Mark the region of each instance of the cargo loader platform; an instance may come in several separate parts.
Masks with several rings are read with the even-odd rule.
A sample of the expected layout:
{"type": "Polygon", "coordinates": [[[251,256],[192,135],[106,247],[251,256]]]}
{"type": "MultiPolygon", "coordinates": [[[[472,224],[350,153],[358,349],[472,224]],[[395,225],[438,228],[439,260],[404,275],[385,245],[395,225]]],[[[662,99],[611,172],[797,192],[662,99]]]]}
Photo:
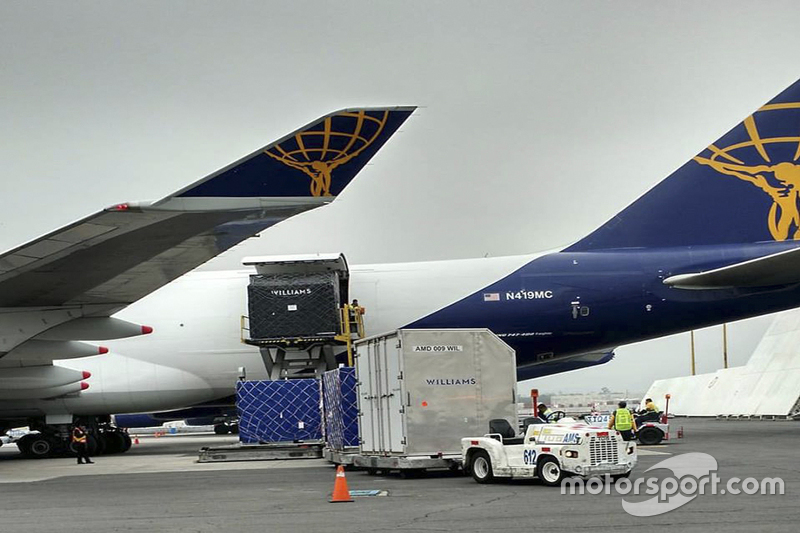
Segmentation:
{"type": "MultiPolygon", "coordinates": [[[[346,341],[337,336],[329,336],[292,337],[284,338],[267,338],[259,339],[243,338],[242,342],[249,345],[262,347],[269,346],[277,346],[287,348],[297,347],[300,348],[305,348],[310,346],[324,343],[346,345],[346,341]]],[[[242,330],[246,332],[248,316],[242,316],[242,330]]]]}
{"type": "Polygon", "coordinates": [[[251,275],[248,287],[248,314],[241,317],[240,336],[241,343],[258,347],[270,380],[314,377],[319,379],[324,372],[337,368],[340,363],[353,364],[353,341],[364,337],[363,307],[349,305],[349,274],[346,261],[343,254],[316,254],[308,255],[244,258],[243,265],[256,268],[256,274],[251,275]]]}
{"type": "Polygon", "coordinates": [[[323,442],[313,442],[291,443],[246,444],[214,447],[204,447],[199,450],[198,459],[200,463],[247,461],[261,461],[295,459],[317,459],[323,457],[323,442]]]}
{"type": "Polygon", "coordinates": [[[333,464],[340,465],[350,466],[354,465],[354,459],[359,451],[358,445],[354,447],[349,447],[343,450],[336,450],[326,447],[322,450],[323,458],[333,464]]]}

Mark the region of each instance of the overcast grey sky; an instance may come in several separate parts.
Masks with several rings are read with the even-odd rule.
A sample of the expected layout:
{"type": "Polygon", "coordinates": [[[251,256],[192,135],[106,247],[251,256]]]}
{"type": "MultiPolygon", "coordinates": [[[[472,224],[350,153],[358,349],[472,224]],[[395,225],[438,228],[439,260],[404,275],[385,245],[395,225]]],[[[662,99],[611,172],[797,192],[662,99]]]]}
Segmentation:
{"type": "MultiPolygon", "coordinates": [[[[350,106],[406,104],[423,105],[334,205],[290,220],[213,262],[212,268],[234,266],[243,255],[343,250],[352,263],[423,260],[526,253],[570,243],[597,227],[793,81],[800,75],[798,2],[446,2],[430,0],[397,2],[94,1],[0,2],[0,208],[0,248],[9,248],[114,202],[160,198],[329,111],[350,106]],[[356,235],[351,228],[355,213],[364,224],[356,235]]],[[[688,372],[688,335],[621,348],[614,363],[544,380],[536,384],[547,390],[646,389],[652,379],[688,372]]],[[[769,320],[761,319],[730,327],[732,362],[743,364],[769,320]]],[[[698,335],[699,371],[712,371],[721,361],[718,330],[698,335]]]]}

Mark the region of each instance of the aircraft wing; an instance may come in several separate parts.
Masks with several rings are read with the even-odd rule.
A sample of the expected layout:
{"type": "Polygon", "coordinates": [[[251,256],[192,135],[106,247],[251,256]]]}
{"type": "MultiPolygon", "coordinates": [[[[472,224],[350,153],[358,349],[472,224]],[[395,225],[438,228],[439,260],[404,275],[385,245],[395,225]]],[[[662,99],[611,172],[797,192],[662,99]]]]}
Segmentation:
{"type": "MultiPolygon", "coordinates": [[[[53,360],[97,354],[97,349],[76,341],[113,339],[147,332],[145,328],[108,317],[116,312],[257,233],[296,214],[330,203],[350,182],[416,108],[410,107],[348,109],[331,113],[212,174],[156,202],[129,202],[117,204],[0,255],[0,367],[48,364],[53,360]]],[[[63,385],[64,375],[51,382],[63,385]]],[[[0,368],[0,390],[3,386],[3,372],[0,368]]]]}
{"type": "Polygon", "coordinates": [[[387,108],[383,109],[351,109],[328,115],[209,176],[157,202],[123,203],[108,208],[10,251],[0,256],[0,307],[19,307],[100,304],[120,307],[131,303],[268,227],[299,213],[329,203],[353,178],[410,114],[414,108],[387,108]]]}
{"type": "Polygon", "coordinates": [[[768,287],[800,283],[800,248],[796,248],[704,272],[680,274],[668,277],[662,283],[675,288],[693,290],[768,287]]]}

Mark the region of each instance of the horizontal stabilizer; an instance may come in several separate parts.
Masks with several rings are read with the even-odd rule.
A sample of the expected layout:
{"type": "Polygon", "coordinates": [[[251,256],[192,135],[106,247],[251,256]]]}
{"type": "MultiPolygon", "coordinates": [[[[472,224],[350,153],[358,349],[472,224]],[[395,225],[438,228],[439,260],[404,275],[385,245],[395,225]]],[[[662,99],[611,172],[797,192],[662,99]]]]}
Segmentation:
{"type": "Polygon", "coordinates": [[[666,285],[679,289],[698,290],[740,288],[769,287],[800,283],[800,247],[785,251],[712,270],[703,272],[681,274],[668,277],[662,282],[666,285]]]}
{"type": "Polygon", "coordinates": [[[606,363],[612,360],[614,356],[614,349],[596,351],[563,357],[555,358],[518,368],[518,379],[533,379],[598,365],[606,363]]]}

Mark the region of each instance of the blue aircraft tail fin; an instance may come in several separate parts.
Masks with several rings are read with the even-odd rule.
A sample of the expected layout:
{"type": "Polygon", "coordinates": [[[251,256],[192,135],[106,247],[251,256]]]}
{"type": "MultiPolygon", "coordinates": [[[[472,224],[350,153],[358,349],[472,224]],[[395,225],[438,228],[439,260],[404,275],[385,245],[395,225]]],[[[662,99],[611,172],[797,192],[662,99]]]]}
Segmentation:
{"type": "Polygon", "coordinates": [[[329,114],[272,143],[171,195],[180,198],[226,198],[336,196],[341,192],[410,115],[416,107],[363,108],[347,109],[329,114]]]}
{"type": "Polygon", "coordinates": [[[749,116],[597,230],[566,250],[573,251],[768,242],[800,239],[800,80],[749,116]]]}

